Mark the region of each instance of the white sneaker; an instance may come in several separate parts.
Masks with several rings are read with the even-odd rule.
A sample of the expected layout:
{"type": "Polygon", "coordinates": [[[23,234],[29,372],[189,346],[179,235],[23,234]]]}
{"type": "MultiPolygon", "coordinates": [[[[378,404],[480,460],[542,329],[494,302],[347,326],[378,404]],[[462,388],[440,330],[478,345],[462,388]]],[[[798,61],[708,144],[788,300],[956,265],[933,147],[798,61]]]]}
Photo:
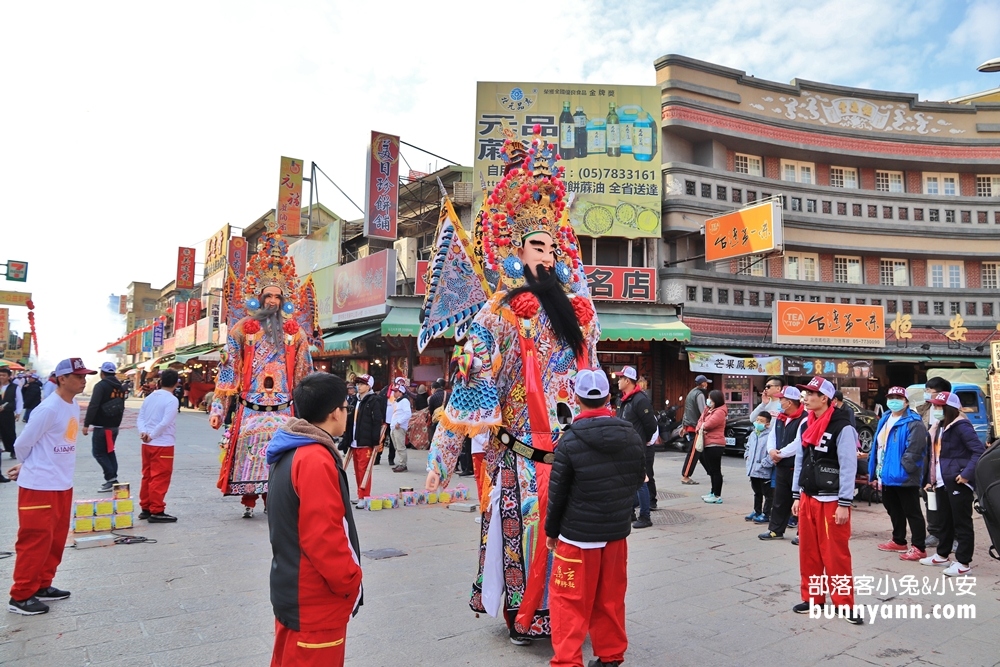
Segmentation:
{"type": "Polygon", "coordinates": [[[364,509],[365,507],[364,501],[365,500],[361,499],[357,502],[356,507],[356,509],[364,509]]]}
{"type": "Polygon", "coordinates": [[[971,567],[955,561],[948,568],[943,571],[944,575],[949,577],[966,575],[971,569],[971,567]]]}
{"type": "Polygon", "coordinates": [[[704,501],[709,502],[713,501],[716,497],[713,492],[705,495],[703,495],[702,498],[704,501]]]}
{"type": "Polygon", "coordinates": [[[936,554],[933,555],[920,559],[919,563],[923,565],[934,566],[943,566],[951,564],[950,558],[943,558],[936,554]]]}

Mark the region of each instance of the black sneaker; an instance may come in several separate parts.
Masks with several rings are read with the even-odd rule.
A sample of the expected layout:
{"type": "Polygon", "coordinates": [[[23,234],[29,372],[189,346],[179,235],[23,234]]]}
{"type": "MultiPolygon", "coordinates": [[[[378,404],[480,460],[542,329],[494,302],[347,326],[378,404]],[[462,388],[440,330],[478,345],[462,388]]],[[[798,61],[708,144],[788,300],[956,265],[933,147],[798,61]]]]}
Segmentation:
{"type": "Polygon", "coordinates": [[[658,511],[658,507],[656,503],[651,503],[650,508],[651,511],[658,511]]]}
{"type": "Polygon", "coordinates": [[[71,594],[69,591],[62,590],[51,586],[48,587],[40,590],[33,596],[36,598],[43,601],[48,601],[63,600],[69,598],[71,594]]]}
{"type": "Polygon", "coordinates": [[[162,523],[175,522],[177,521],[177,517],[162,512],[155,514],[151,514],[148,518],[149,523],[162,523]]]}
{"type": "Polygon", "coordinates": [[[798,525],[798,521],[797,517],[792,517],[788,522],[787,526],[791,528],[796,528],[798,525]]]}
{"type": "Polygon", "coordinates": [[[767,531],[769,532],[762,533],[758,535],[758,538],[762,540],[777,540],[784,539],[783,534],[779,534],[772,531],[767,531]]]}
{"type": "Polygon", "coordinates": [[[2,475],[0,475],[0,483],[7,483],[13,481],[8,478],[2,475]]]}
{"type": "Polygon", "coordinates": [[[32,596],[25,600],[21,601],[17,601],[12,598],[9,599],[8,609],[10,612],[26,616],[43,614],[49,612],[49,606],[40,601],[36,597],[32,596]]]}
{"type": "Polygon", "coordinates": [[[151,512],[147,509],[142,509],[140,513],[138,515],[138,519],[141,520],[147,520],[151,517],[151,512]]]}
{"type": "Polygon", "coordinates": [[[619,667],[621,663],[617,661],[608,662],[604,662],[599,659],[600,658],[596,658],[588,663],[588,667],[619,667]]]}
{"type": "Polygon", "coordinates": [[[639,529],[651,527],[653,525],[649,517],[639,517],[636,521],[632,523],[632,528],[639,529]]]}
{"type": "Polygon", "coordinates": [[[114,485],[118,483],[117,480],[113,480],[104,483],[98,490],[98,493],[108,493],[112,492],[114,485]]]}
{"type": "Polygon", "coordinates": [[[854,613],[853,609],[846,612],[846,613],[842,611],[838,614],[840,618],[844,619],[849,623],[853,625],[863,625],[864,621],[861,617],[854,613]]]}
{"type": "Polygon", "coordinates": [[[792,610],[796,613],[801,614],[808,614],[810,610],[811,606],[811,601],[804,601],[793,606],[792,610]]]}

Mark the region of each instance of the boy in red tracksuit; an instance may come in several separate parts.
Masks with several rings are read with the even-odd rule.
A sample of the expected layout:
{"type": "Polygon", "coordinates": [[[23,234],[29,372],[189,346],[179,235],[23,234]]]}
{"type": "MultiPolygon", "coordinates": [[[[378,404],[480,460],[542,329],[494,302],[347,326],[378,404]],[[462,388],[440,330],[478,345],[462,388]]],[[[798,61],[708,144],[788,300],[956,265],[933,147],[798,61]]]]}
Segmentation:
{"type": "Polygon", "coordinates": [[[857,431],[852,425],[846,408],[838,408],[832,403],[836,389],[830,381],[820,377],[814,377],[808,384],[798,385],[807,414],[796,442],[792,442],[789,447],[797,446],[792,486],[793,497],[792,514],[799,517],[799,543],[801,602],[792,608],[797,613],[809,613],[813,605],[825,605],[827,591],[840,617],[855,625],[863,623],[861,617],[854,614],[854,589],[852,563],[849,542],[851,531],[850,517],[857,466],[857,431]]]}
{"type": "Polygon", "coordinates": [[[173,393],[179,384],[179,373],[168,368],[160,375],[160,389],[145,398],[137,419],[137,427],[140,431],[142,468],[142,477],[140,491],[140,513],[137,518],[154,523],[170,523],[178,521],[176,517],[165,512],[165,498],[172,476],[175,448],[176,417],[179,410],[179,401],[173,393]]]}
{"type": "Polygon", "coordinates": [[[52,582],[63,555],[70,521],[80,410],[76,398],[86,387],[86,376],[97,373],[86,368],[79,357],[60,361],[55,370],[57,389],[32,411],[32,418],[14,444],[16,455],[23,462],[8,471],[10,478],[18,482],[18,532],[15,547],[16,557],[8,610],[23,615],[47,614],[49,608],[44,601],[62,600],[70,597],[70,592],[53,587],[52,582]]]}
{"type": "Polygon", "coordinates": [[[551,632],[554,654],[550,667],[576,667],[582,665],[582,645],[589,632],[596,657],[589,667],[619,666],[623,660],[627,645],[625,626],[625,597],[627,582],[627,548],[625,538],[630,534],[633,502],[636,492],[645,482],[645,443],[630,422],[615,417],[607,404],[610,390],[607,375],[601,370],[582,369],[575,377],[575,393],[584,409],[565,432],[556,449],[550,479],[545,529],[548,549],[554,553],[549,589],[551,632]]]}
{"type": "Polygon", "coordinates": [[[344,434],[348,412],[346,383],[340,377],[325,373],[312,373],[296,385],[292,394],[298,418],[292,418],[275,434],[267,448],[267,461],[270,466],[268,523],[273,555],[270,576],[270,596],[275,616],[275,640],[271,667],[326,667],[344,664],[347,623],[362,604],[362,577],[359,542],[352,513],[347,475],[334,438],[344,434]]]}

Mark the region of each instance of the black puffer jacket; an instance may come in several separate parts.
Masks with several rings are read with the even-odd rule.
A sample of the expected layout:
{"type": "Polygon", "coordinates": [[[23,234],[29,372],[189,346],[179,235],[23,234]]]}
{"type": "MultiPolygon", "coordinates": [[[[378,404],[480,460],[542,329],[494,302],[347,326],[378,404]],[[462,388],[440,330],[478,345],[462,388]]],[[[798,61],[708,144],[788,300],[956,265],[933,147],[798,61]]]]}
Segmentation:
{"type": "Polygon", "coordinates": [[[636,492],[645,480],[645,449],[640,436],[629,422],[613,417],[594,417],[576,421],[567,430],[557,446],[549,484],[549,495],[545,529],[546,535],[555,538],[561,535],[570,540],[588,542],[612,541],[628,537],[631,529],[630,517],[636,492]]]}
{"type": "Polygon", "coordinates": [[[385,417],[386,407],[380,396],[371,390],[361,398],[355,410],[354,437],[359,447],[378,447],[381,428],[385,417]]]}
{"type": "Polygon", "coordinates": [[[622,402],[618,410],[618,417],[630,422],[643,439],[644,444],[649,442],[657,431],[657,424],[650,400],[644,392],[640,390],[634,393],[622,402]]]}

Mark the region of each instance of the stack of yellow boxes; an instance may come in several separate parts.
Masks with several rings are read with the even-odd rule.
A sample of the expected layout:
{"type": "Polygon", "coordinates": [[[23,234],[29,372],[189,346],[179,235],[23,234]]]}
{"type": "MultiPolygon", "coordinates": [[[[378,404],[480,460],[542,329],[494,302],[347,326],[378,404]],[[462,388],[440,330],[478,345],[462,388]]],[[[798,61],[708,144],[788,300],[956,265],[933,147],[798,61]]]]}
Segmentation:
{"type": "Polygon", "coordinates": [[[134,502],[130,494],[130,485],[126,483],[114,484],[111,498],[103,499],[74,501],[73,526],[74,533],[100,532],[133,527],[134,502]]]}

